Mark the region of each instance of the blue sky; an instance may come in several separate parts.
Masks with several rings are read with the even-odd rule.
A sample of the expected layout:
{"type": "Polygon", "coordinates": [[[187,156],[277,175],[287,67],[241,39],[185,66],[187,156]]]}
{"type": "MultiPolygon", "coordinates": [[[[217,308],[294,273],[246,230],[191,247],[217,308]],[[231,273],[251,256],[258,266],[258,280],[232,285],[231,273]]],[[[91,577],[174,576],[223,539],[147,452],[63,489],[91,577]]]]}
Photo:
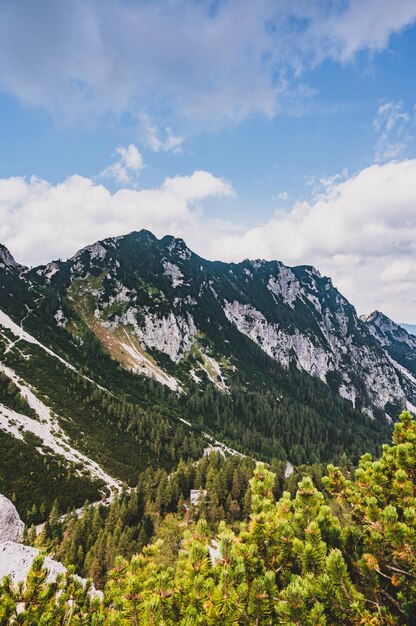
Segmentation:
{"type": "Polygon", "coordinates": [[[73,254],[79,247],[99,238],[145,227],[161,236],[167,232],[183,237],[200,255],[232,261],[251,256],[277,258],[289,264],[311,263],[330,276],[361,313],[378,308],[400,321],[415,322],[416,199],[415,122],[416,86],[416,5],[414,0],[361,0],[220,0],[213,2],[202,0],[60,0],[21,1],[1,0],[0,5],[0,238],[23,263],[34,264],[73,254]]]}

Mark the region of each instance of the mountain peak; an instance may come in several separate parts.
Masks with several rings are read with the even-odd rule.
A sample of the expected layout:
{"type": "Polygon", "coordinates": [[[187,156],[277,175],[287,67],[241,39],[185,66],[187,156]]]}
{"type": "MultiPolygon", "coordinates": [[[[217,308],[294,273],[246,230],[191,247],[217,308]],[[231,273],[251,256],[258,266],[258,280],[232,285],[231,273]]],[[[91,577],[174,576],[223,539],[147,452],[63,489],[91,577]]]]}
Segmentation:
{"type": "MultiPolygon", "coordinates": [[[[369,314],[360,316],[360,318],[367,326],[374,337],[376,337],[383,346],[391,348],[393,346],[403,345],[406,344],[412,351],[416,350],[416,338],[400,325],[396,323],[383,313],[377,310],[376,310],[369,314]]],[[[397,360],[400,360],[396,353],[391,352],[391,356],[397,360]]]]}
{"type": "Polygon", "coordinates": [[[300,267],[305,271],[311,275],[317,278],[322,278],[322,275],[318,269],[311,265],[303,265],[299,266],[300,267]]]}
{"type": "Polygon", "coordinates": [[[0,244],[0,267],[18,268],[18,264],[15,260],[10,252],[4,245],[0,244]]]}
{"type": "Polygon", "coordinates": [[[171,235],[165,235],[160,241],[161,245],[165,246],[169,252],[177,255],[184,260],[188,260],[192,255],[192,251],[188,247],[185,242],[182,238],[177,238],[171,235]]]}
{"type": "Polygon", "coordinates": [[[411,324],[402,322],[402,323],[398,324],[401,325],[399,326],[405,329],[408,333],[412,335],[416,335],[416,324],[411,324]]]}
{"type": "Polygon", "coordinates": [[[385,314],[378,310],[374,310],[372,313],[368,314],[361,315],[360,318],[363,321],[368,324],[376,325],[381,331],[387,331],[391,332],[400,333],[403,329],[385,314]]]}
{"type": "Polygon", "coordinates": [[[142,229],[138,231],[132,231],[124,235],[112,237],[108,237],[87,245],[76,252],[69,260],[74,261],[78,259],[87,252],[90,255],[91,259],[102,259],[105,257],[107,250],[115,245],[119,241],[127,241],[144,240],[157,241],[157,239],[150,230],[142,229]]]}
{"type": "Polygon", "coordinates": [[[88,245],[76,252],[76,254],[69,260],[76,260],[84,254],[89,253],[91,259],[95,258],[104,259],[106,252],[106,250],[102,244],[102,242],[96,242],[93,244],[88,245]]]}
{"type": "Polygon", "coordinates": [[[389,319],[385,314],[380,311],[376,309],[372,312],[368,314],[364,314],[360,316],[363,321],[368,321],[378,319],[376,318],[384,319],[388,320],[389,319]]]}

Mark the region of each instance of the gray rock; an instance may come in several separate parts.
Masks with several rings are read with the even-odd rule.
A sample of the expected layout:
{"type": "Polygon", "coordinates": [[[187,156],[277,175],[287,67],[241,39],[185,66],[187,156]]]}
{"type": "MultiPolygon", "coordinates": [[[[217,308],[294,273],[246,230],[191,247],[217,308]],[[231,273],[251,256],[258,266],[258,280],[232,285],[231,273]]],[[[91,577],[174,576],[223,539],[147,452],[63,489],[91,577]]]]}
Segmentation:
{"type": "MultiPolygon", "coordinates": [[[[0,494],[0,580],[6,576],[11,576],[12,581],[16,584],[25,581],[35,558],[40,554],[39,550],[33,547],[17,543],[22,537],[24,526],[14,505],[9,499],[0,494]]],[[[48,571],[47,582],[55,582],[58,575],[66,572],[64,565],[45,555],[43,565],[48,571]]],[[[92,587],[90,592],[93,597],[103,597],[101,592],[92,587]]],[[[86,580],[76,577],[85,584],[86,580]]]]}
{"type": "Polygon", "coordinates": [[[0,543],[8,541],[18,542],[22,536],[24,527],[24,523],[22,522],[16,509],[12,502],[4,496],[0,494],[0,543]]]}
{"type": "MultiPolygon", "coordinates": [[[[33,547],[9,541],[0,544],[0,579],[6,576],[11,576],[14,583],[25,581],[34,560],[39,554],[39,550],[33,547]]],[[[44,566],[48,571],[47,582],[54,582],[59,574],[65,573],[66,569],[62,564],[54,560],[49,557],[45,557],[44,562],[44,566]]]]}
{"type": "Polygon", "coordinates": [[[0,244],[0,267],[11,268],[17,268],[18,266],[17,262],[15,260],[9,251],[4,245],[0,244]]]}
{"type": "MultiPolygon", "coordinates": [[[[11,576],[12,580],[15,584],[26,581],[27,576],[35,558],[39,555],[40,551],[33,547],[9,541],[0,544],[0,580],[6,576],[11,576]]],[[[47,556],[44,557],[43,567],[48,571],[47,582],[55,582],[59,574],[63,574],[67,571],[63,564],[47,556]]],[[[102,600],[102,591],[96,590],[93,585],[90,590],[91,597],[98,597],[102,600]]],[[[86,580],[76,576],[84,585],[86,580]]]]}

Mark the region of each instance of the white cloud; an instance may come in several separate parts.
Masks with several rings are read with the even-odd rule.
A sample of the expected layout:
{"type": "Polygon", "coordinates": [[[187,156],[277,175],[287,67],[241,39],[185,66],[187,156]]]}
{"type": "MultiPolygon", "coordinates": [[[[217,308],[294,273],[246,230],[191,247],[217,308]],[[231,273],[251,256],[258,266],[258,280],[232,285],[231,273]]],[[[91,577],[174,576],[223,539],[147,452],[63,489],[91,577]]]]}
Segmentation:
{"type": "Polygon", "coordinates": [[[373,126],[378,135],[378,137],[375,148],[375,158],[376,162],[382,162],[405,157],[410,144],[415,142],[415,138],[416,122],[414,113],[412,114],[405,110],[402,102],[392,102],[382,101],[378,108],[377,114],[373,122],[373,126]]]}
{"type": "Polygon", "coordinates": [[[130,144],[127,148],[121,147],[117,147],[117,153],[121,156],[121,161],[126,168],[135,171],[140,171],[143,167],[143,160],[142,156],[137,148],[134,144],[130,144]]]}
{"type": "Polygon", "coordinates": [[[284,200],[282,201],[288,200],[289,196],[288,192],[286,191],[282,191],[284,192],[280,192],[275,196],[272,198],[275,200],[284,200]]]}
{"type": "Polygon", "coordinates": [[[191,175],[167,178],[158,189],[122,189],[112,194],[105,187],[85,178],[74,176],[55,186],[35,178],[28,181],[22,178],[0,179],[0,242],[5,243],[20,262],[33,264],[71,255],[79,248],[101,238],[118,235],[146,227],[160,237],[168,233],[183,237],[191,248],[206,258],[238,261],[246,257],[277,259],[290,265],[311,264],[333,279],[335,284],[362,313],[380,309],[397,321],[416,322],[416,159],[370,166],[344,180],[335,179],[317,196],[309,202],[296,202],[289,211],[280,210],[265,223],[248,229],[219,220],[209,220],[203,214],[203,202],[211,197],[226,198],[234,194],[231,184],[207,172],[197,171],[191,175]]]}
{"type": "Polygon", "coordinates": [[[170,127],[166,127],[166,136],[165,140],[162,144],[161,148],[165,151],[170,152],[170,151],[175,152],[180,152],[184,139],[180,135],[175,135],[170,127]]]}
{"type": "Polygon", "coordinates": [[[115,150],[121,158],[106,168],[100,173],[99,178],[112,178],[120,185],[135,184],[137,177],[137,175],[144,166],[142,155],[134,144],[131,144],[127,147],[119,147],[115,150]]]}
{"type": "MultiPolygon", "coordinates": [[[[323,11],[312,20],[307,37],[309,46],[316,54],[316,58],[320,60],[329,57],[344,63],[350,61],[358,51],[366,49],[372,51],[379,51],[386,47],[392,34],[401,30],[406,26],[414,22],[416,15],[416,6],[413,0],[402,0],[398,2],[394,0],[347,0],[347,2],[324,2],[319,5],[323,11]]],[[[313,1],[311,5],[317,5],[313,1]]]]}
{"type": "Polygon", "coordinates": [[[174,114],[198,124],[218,125],[227,122],[235,123],[255,113],[274,115],[282,104],[282,98],[306,92],[301,78],[304,71],[328,59],[343,63],[353,60],[357,52],[362,50],[377,51],[387,46],[390,36],[416,20],[415,0],[351,0],[343,2],[323,0],[227,0],[213,3],[190,0],[167,2],[126,2],[122,0],[62,0],[58,2],[21,0],[0,3],[0,86],[26,103],[45,107],[61,119],[76,121],[87,118],[91,121],[108,114],[118,116],[126,112],[136,115],[151,113],[172,119],[174,114]]]}
{"type": "Polygon", "coordinates": [[[218,237],[208,251],[210,257],[218,256],[218,251],[222,250],[221,256],[225,261],[250,257],[276,258],[288,264],[313,264],[322,272],[332,277],[336,285],[356,306],[360,312],[368,312],[377,308],[398,320],[416,321],[416,159],[369,167],[341,182],[337,178],[312,202],[296,203],[289,212],[280,211],[268,221],[243,233],[218,237]]]}
{"type": "Polygon", "coordinates": [[[189,240],[192,233],[201,233],[201,241],[213,231],[209,222],[205,221],[201,230],[201,202],[210,197],[226,197],[234,194],[230,183],[205,171],[195,171],[191,176],[167,178],[159,188],[137,190],[124,188],[112,194],[105,186],[75,174],[56,186],[34,177],[29,180],[19,177],[0,179],[0,241],[6,244],[20,263],[36,264],[73,255],[81,247],[102,238],[124,234],[130,231],[146,228],[161,236],[170,233],[181,234],[189,240]]]}
{"type": "Polygon", "coordinates": [[[167,126],[164,131],[164,138],[161,138],[161,133],[153,122],[152,123],[148,117],[143,115],[140,122],[140,134],[144,144],[154,152],[169,152],[178,153],[182,151],[182,146],[184,141],[183,137],[174,133],[171,127],[167,126]]]}

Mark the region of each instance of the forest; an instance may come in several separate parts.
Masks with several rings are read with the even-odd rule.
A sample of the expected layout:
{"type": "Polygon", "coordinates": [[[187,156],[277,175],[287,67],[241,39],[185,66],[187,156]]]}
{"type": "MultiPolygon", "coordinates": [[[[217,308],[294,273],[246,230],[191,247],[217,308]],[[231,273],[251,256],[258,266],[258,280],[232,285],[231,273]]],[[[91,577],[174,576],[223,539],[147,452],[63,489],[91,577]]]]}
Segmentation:
{"type": "MultiPolygon", "coordinates": [[[[392,432],[389,423],[375,411],[375,420],[332,391],[330,385],[293,367],[285,370],[249,341],[251,373],[258,372],[252,382],[247,372],[236,373],[228,394],[222,393],[208,381],[201,385],[191,381],[185,385],[186,393],[179,395],[152,380],[126,371],[107,354],[92,333],[84,333],[82,349],[68,340],[67,332],[50,333],[44,324],[41,338],[59,351],[57,340],[63,335],[63,356],[77,367],[78,372],[73,371],[35,345],[19,341],[19,351],[7,351],[7,331],[0,338],[0,353],[6,366],[38,392],[40,398],[59,416],[61,425],[74,447],[95,460],[114,477],[134,487],[147,468],[161,468],[171,473],[181,460],[192,463],[199,459],[208,443],[205,433],[248,456],[272,463],[289,459],[293,465],[335,462],[339,465],[346,455],[355,464],[365,450],[376,456],[392,432]]],[[[29,524],[44,522],[57,498],[61,515],[73,506],[81,507],[87,498],[91,501],[99,499],[102,486],[63,461],[50,450],[41,455],[35,441],[26,446],[21,441],[0,432],[3,454],[0,459],[0,479],[3,494],[13,500],[23,520],[29,524]]],[[[4,373],[0,378],[0,400],[7,407],[33,418],[37,417],[10,378],[4,373]]]]}
{"type": "Polygon", "coordinates": [[[68,565],[68,573],[48,585],[41,556],[35,561],[25,586],[14,586],[7,577],[0,586],[0,624],[148,625],[268,625],[281,624],[305,626],[392,625],[411,626],[416,623],[416,424],[411,414],[404,411],[394,429],[391,445],[384,444],[379,459],[364,453],[356,469],[348,462],[338,468],[330,464],[324,473],[319,465],[302,468],[285,481],[283,463],[275,461],[272,466],[238,457],[225,458],[214,454],[195,464],[182,461],[170,476],[164,470],[144,472],[136,489],[126,490],[107,507],[86,506],[79,518],[74,513],[61,520],[55,504],[41,533],[26,532],[25,539],[68,565]],[[89,586],[82,583],[75,573],[90,577],[104,592],[102,597],[93,597],[89,586]],[[192,507],[188,498],[191,489],[200,490],[201,498],[192,507]]]}

